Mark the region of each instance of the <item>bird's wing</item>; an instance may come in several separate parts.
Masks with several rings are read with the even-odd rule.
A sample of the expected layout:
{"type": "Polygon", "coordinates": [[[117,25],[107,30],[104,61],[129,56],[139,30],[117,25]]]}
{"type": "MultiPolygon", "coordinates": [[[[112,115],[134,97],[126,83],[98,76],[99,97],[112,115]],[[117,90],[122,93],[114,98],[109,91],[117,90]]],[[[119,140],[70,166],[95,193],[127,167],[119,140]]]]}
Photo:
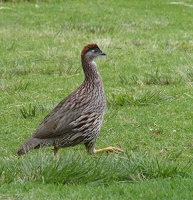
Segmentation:
{"type": "Polygon", "coordinates": [[[42,138],[54,138],[58,137],[63,134],[70,132],[72,129],[67,121],[65,121],[65,116],[63,119],[58,116],[54,115],[51,117],[49,116],[45,118],[42,122],[38,127],[33,135],[33,137],[44,139],[42,138]],[[61,121],[63,123],[62,126],[61,126],[60,125],[61,121]],[[58,128],[59,126],[61,127],[59,128],[58,128]]]}
{"type": "Polygon", "coordinates": [[[60,102],[51,112],[52,113],[48,114],[37,128],[33,136],[34,137],[43,139],[44,138],[55,138],[72,131],[73,127],[70,123],[78,118],[87,105],[87,103],[83,104],[80,103],[80,99],[72,96],[69,99],[69,97],[60,102]],[[67,100],[71,99],[71,101],[67,100]]]}

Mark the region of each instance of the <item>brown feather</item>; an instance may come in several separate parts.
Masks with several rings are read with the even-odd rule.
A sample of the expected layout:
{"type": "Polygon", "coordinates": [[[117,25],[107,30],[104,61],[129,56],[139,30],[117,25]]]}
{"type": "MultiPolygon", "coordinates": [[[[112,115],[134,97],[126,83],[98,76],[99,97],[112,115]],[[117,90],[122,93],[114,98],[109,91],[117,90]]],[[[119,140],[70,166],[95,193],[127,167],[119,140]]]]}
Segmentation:
{"type": "Polygon", "coordinates": [[[85,76],[84,82],[80,85],[78,89],[73,92],[58,104],[44,119],[37,128],[32,136],[22,145],[18,151],[18,155],[26,154],[29,150],[46,146],[54,146],[55,149],[63,148],[76,145],[81,143],[85,144],[86,148],[89,153],[95,153],[95,148],[94,148],[97,136],[98,136],[103,119],[104,114],[106,106],[106,100],[102,80],[98,72],[97,67],[95,62],[92,62],[92,60],[101,54],[96,51],[91,51],[88,55],[87,52],[97,48],[100,50],[97,44],[87,44],[83,49],[81,53],[82,66],[85,76]],[[89,61],[85,58],[89,56],[89,61]]]}
{"type": "Polygon", "coordinates": [[[97,44],[91,43],[93,44],[87,44],[83,49],[81,53],[81,57],[85,57],[83,56],[91,49],[95,48],[99,48],[97,44]]]}

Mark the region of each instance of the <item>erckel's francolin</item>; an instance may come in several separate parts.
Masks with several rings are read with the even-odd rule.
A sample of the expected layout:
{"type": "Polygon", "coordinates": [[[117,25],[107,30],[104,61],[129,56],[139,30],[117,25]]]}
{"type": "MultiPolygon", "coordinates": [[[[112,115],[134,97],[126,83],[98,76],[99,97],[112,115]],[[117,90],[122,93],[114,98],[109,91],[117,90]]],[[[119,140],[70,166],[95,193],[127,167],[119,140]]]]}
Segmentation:
{"type": "Polygon", "coordinates": [[[56,154],[59,149],[67,147],[74,146],[78,144],[84,144],[87,150],[87,152],[91,154],[105,151],[118,153],[123,152],[121,149],[113,147],[108,147],[103,149],[95,150],[95,144],[101,127],[106,106],[106,100],[103,86],[101,77],[97,69],[97,66],[94,60],[96,57],[107,54],[100,50],[97,44],[87,44],[83,49],[81,55],[82,67],[84,72],[85,78],[84,82],[79,86],[79,88],[72,93],[59,103],[44,119],[37,128],[32,136],[28,139],[25,142],[19,149],[17,152],[18,155],[22,155],[33,149],[34,149],[46,146],[54,146],[54,153],[56,154]]]}

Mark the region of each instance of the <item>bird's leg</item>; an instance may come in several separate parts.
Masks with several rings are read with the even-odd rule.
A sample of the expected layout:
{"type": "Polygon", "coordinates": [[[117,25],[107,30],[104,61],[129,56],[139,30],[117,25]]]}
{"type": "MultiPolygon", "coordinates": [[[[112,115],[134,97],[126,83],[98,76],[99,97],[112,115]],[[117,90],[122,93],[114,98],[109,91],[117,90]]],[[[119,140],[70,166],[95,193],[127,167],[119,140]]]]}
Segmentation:
{"type": "Polygon", "coordinates": [[[53,152],[54,150],[54,152],[55,157],[58,153],[59,148],[55,146],[54,147],[53,152]]]}
{"type": "Polygon", "coordinates": [[[111,147],[111,146],[106,148],[95,150],[95,153],[108,152],[106,153],[110,152],[115,153],[117,154],[125,152],[119,148],[113,147],[111,147]]]}
{"type": "Polygon", "coordinates": [[[95,150],[95,141],[93,142],[94,141],[86,143],[85,142],[85,146],[86,148],[88,153],[90,154],[94,154],[98,153],[107,152],[107,153],[110,152],[120,154],[118,153],[123,153],[124,151],[119,148],[114,147],[110,147],[112,146],[106,148],[95,150]]]}

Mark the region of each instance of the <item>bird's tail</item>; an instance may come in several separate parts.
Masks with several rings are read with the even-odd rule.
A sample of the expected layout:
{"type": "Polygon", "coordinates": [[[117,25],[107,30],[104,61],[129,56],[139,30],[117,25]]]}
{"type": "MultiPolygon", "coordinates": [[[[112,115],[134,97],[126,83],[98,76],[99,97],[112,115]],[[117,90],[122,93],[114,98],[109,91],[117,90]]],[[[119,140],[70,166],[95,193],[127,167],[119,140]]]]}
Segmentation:
{"type": "Polygon", "coordinates": [[[41,141],[40,139],[31,137],[32,138],[30,138],[21,146],[17,152],[18,155],[20,156],[27,153],[29,151],[36,148],[40,148],[41,146],[41,141]]]}

